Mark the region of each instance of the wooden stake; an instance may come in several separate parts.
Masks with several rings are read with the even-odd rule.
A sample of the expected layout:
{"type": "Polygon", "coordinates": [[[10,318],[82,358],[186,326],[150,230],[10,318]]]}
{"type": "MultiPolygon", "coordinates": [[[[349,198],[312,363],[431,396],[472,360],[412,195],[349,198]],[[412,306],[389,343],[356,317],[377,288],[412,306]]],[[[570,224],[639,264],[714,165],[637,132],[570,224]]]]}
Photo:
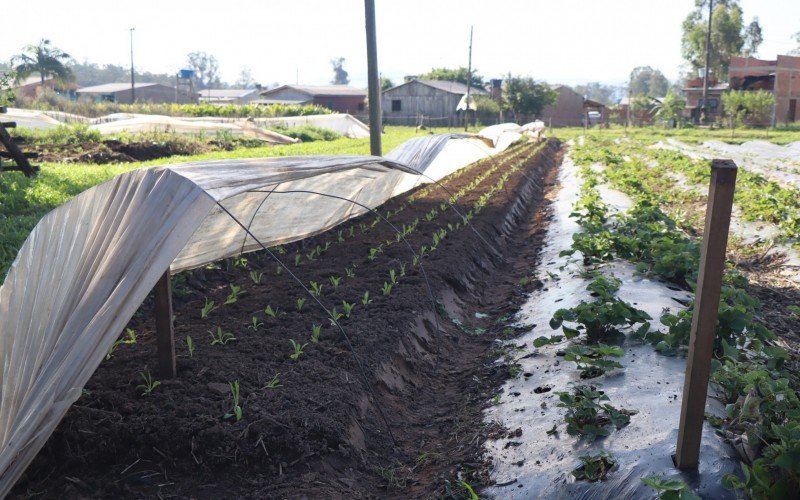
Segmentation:
{"type": "Polygon", "coordinates": [[[172,318],[173,314],[171,295],[171,285],[169,269],[162,275],[154,288],[155,298],[154,312],[156,325],[156,333],[157,351],[159,371],[161,377],[167,379],[176,377],[176,363],[173,324],[172,318]]]}
{"type": "Polygon", "coordinates": [[[696,468],[698,464],[702,430],[718,312],[728,236],[737,170],[735,163],[729,160],[712,160],[711,175],[704,233],[688,354],[675,463],[678,468],[696,468]]]}

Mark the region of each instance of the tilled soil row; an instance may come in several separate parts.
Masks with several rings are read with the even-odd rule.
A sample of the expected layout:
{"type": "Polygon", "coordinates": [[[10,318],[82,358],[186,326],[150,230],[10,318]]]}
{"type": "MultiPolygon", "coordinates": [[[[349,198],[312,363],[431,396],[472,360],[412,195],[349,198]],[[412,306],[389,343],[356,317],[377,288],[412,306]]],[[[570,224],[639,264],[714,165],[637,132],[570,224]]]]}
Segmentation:
{"type": "Polygon", "coordinates": [[[552,139],[541,145],[517,145],[503,155],[477,163],[441,182],[391,200],[378,209],[396,228],[415,227],[405,237],[413,253],[388,225],[371,212],[318,236],[273,250],[308,288],[313,280],[322,288],[318,298],[328,308],[343,314],[351,303],[353,311],[339,319],[347,339],[297,283],[264,252],[248,254],[245,262],[231,260],[175,276],[175,324],[179,355],[177,379],[163,380],[146,396],[142,374],[156,374],[151,299],[144,303],[129,325],[137,342],[119,345],[97,371],[13,492],[13,496],[106,497],[315,497],[434,496],[460,491],[460,477],[477,487],[487,481],[480,453],[487,432],[480,413],[509,372],[506,366],[495,363],[497,340],[519,333],[505,326],[526,292],[519,279],[531,275],[547,216],[545,195],[561,159],[561,144],[552,139]],[[231,386],[238,382],[241,420],[236,420],[231,386]],[[212,300],[216,307],[203,319],[200,310],[212,300]],[[235,338],[223,343],[211,343],[221,333],[235,338]],[[234,302],[225,304],[234,286],[240,289],[234,302]],[[318,343],[312,340],[314,326],[321,326],[318,343]],[[470,227],[464,224],[463,215],[474,212],[470,227]],[[291,341],[303,349],[298,355],[291,341]]]}

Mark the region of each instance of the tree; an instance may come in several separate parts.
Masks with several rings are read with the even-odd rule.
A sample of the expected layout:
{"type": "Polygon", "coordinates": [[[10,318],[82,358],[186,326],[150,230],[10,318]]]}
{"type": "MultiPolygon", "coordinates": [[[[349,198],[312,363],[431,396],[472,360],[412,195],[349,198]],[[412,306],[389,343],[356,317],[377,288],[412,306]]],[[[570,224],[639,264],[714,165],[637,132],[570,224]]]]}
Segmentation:
{"type": "Polygon", "coordinates": [[[0,106],[6,106],[12,104],[15,100],[15,95],[13,91],[13,83],[16,76],[14,70],[6,70],[0,73],[0,106]]]}
{"type": "Polygon", "coordinates": [[[642,125],[646,122],[649,122],[651,117],[653,116],[655,106],[653,98],[645,94],[638,94],[632,98],[629,106],[633,121],[638,125],[642,125]]]}
{"type": "Polygon", "coordinates": [[[220,85],[219,70],[218,60],[212,55],[202,52],[192,52],[187,55],[187,61],[190,68],[194,70],[195,76],[195,83],[198,89],[203,89],[220,85]]]}
{"type": "Polygon", "coordinates": [[[607,85],[596,82],[590,82],[584,85],[576,85],[572,87],[576,92],[582,95],[586,98],[607,105],[613,104],[617,101],[617,97],[621,92],[621,88],[613,85],[607,85]]]}
{"type": "Polygon", "coordinates": [[[387,77],[380,77],[380,87],[382,91],[386,90],[395,86],[393,82],[387,77]]]}
{"type": "MultiPolygon", "coordinates": [[[[419,79],[428,80],[439,80],[444,81],[459,82],[466,85],[468,80],[468,68],[464,67],[460,67],[453,69],[441,67],[442,68],[433,68],[428,72],[418,76],[419,79]]],[[[484,84],[483,78],[478,73],[476,69],[472,69],[471,85],[474,87],[478,87],[483,88],[484,84]]]]}
{"type": "Polygon", "coordinates": [[[669,81],[660,70],[647,66],[642,67],[637,67],[631,72],[630,79],[630,92],[631,96],[646,95],[657,97],[666,95],[669,88],[669,81]]]}
{"type": "MultiPolygon", "coordinates": [[[[80,63],[74,60],[70,62],[69,67],[74,76],[74,82],[80,86],[91,86],[108,83],[123,82],[130,82],[130,69],[122,66],[111,64],[100,65],[86,61],[80,63]]],[[[164,85],[171,86],[175,85],[175,74],[156,74],[149,72],[141,72],[137,71],[134,78],[138,82],[149,82],[160,83],[164,85]]]]}
{"type": "Polygon", "coordinates": [[[255,79],[253,78],[251,70],[247,66],[243,66],[240,71],[239,76],[235,82],[235,86],[240,88],[249,89],[254,88],[256,84],[255,79]]]}
{"type": "Polygon", "coordinates": [[[350,82],[347,71],[343,67],[345,60],[342,56],[331,60],[330,62],[332,66],[334,74],[334,79],[330,82],[335,85],[346,85],[350,82]]]}
{"type": "Polygon", "coordinates": [[[558,94],[550,88],[547,84],[541,83],[537,83],[530,77],[516,77],[509,74],[505,77],[503,92],[505,108],[513,111],[516,120],[518,115],[539,115],[547,105],[555,103],[558,94]]]}
{"type": "MultiPolygon", "coordinates": [[[[763,38],[762,30],[756,17],[746,28],[743,21],[743,12],[737,0],[714,0],[711,34],[711,47],[709,61],[710,75],[721,81],[726,80],[731,56],[747,53],[755,54],[763,38]]],[[[682,52],[684,58],[694,70],[704,68],[708,17],[707,0],[695,0],[696,6],[683,22],[682,31],[682,52]]]]}
{"type": "Polygon", "coordinates": [[[794,40],[797,45],[797,47],[791,51],[790,50],[790,54],[795,55],[800,55],[800,31],[799,31],[792,36],[794,40]]]}
{"type": "Polygon", "coordinates": [[[748,123],[752,125],[764,123],[766,120],[775,102],[774,93],[762,90],[757,91],[730,91],[722,94],[722,100],[725,112],[731,128],[732,135],[737,125],[743,123],[748,123]]]}
{"type": "Polygon", "coordinates": [[[663,120],[668,124],[674,124],[679,127],[683,110],[686,104],[686,100],[679,94],[670,89],[661,103],[657,103],[655,107],[656,110],[655,115],[656,118],[663,120]]]}
{"type": "Polygon", "coordinates": [[[72,72],[64,63],[72,57],[59,49],[51,45],[51,40],[43,39],[36,45],[30,44],[25,47],[22,54],[17,55],[12,58],[12,65],[19,63],[15,69],[17,82],[21,81],[35,73],[39,73],[42,86],[48,77],[52,77],[61,84],[73,80],[72,72]]]}

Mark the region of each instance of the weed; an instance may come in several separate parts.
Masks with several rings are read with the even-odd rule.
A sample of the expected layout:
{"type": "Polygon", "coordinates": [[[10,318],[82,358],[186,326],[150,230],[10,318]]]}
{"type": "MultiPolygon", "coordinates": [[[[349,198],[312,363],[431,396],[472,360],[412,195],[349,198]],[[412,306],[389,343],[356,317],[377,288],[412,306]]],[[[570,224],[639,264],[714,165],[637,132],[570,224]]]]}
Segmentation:
{"type": "Polygon", "coordinates": [[[297,343],[292,339],[289,339],[293,349],[293,353],[289,356],[291,360],[296,362],[304,352],[303,350],[308,344],[306,343],[301,345],[297,343]]]}
{"type": "Polygon", "coordinates": [[[140,372],[140,376],[144,382],[143,384],[137,385],[136,389],[143,391],[141,395],[143,396],[147,396],[151,395],[154,390],[161,384],[159,380],[154,380],[150,372],[146,371],[147,372],[140,372]]]}
{"type": "Polygon", "coordinates": [[[231,341],[236,340],[234,336],[231,332],[223,331],[219,325],[215,331],[209,331],[212,338],[211,345],[224,345],[231,341]]]}
{"type": "Polygon", "coordinates": [[[231,390],[232,396],[232,411],[222,416],[223,420],[227,420],[234,417],[237,422],[241,420],[243,415],[243,411],[240,405],[240,389],[238,380],[228,383],[231,390]]]}

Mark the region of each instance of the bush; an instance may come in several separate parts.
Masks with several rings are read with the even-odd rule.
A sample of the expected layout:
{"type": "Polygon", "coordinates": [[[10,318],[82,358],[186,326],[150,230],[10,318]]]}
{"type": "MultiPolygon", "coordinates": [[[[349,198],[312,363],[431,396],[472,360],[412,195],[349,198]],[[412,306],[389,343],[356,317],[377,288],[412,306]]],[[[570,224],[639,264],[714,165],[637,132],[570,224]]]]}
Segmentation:
{"type": "Polygon", "coordinates": [[[330,141],[338,139],[342,137],[341,135],[334,131],[309,125],[304,125],[296,127],[276,126],[269,128],[276,132],[302,141],[303,142],[326,141],[330,141]]]}

